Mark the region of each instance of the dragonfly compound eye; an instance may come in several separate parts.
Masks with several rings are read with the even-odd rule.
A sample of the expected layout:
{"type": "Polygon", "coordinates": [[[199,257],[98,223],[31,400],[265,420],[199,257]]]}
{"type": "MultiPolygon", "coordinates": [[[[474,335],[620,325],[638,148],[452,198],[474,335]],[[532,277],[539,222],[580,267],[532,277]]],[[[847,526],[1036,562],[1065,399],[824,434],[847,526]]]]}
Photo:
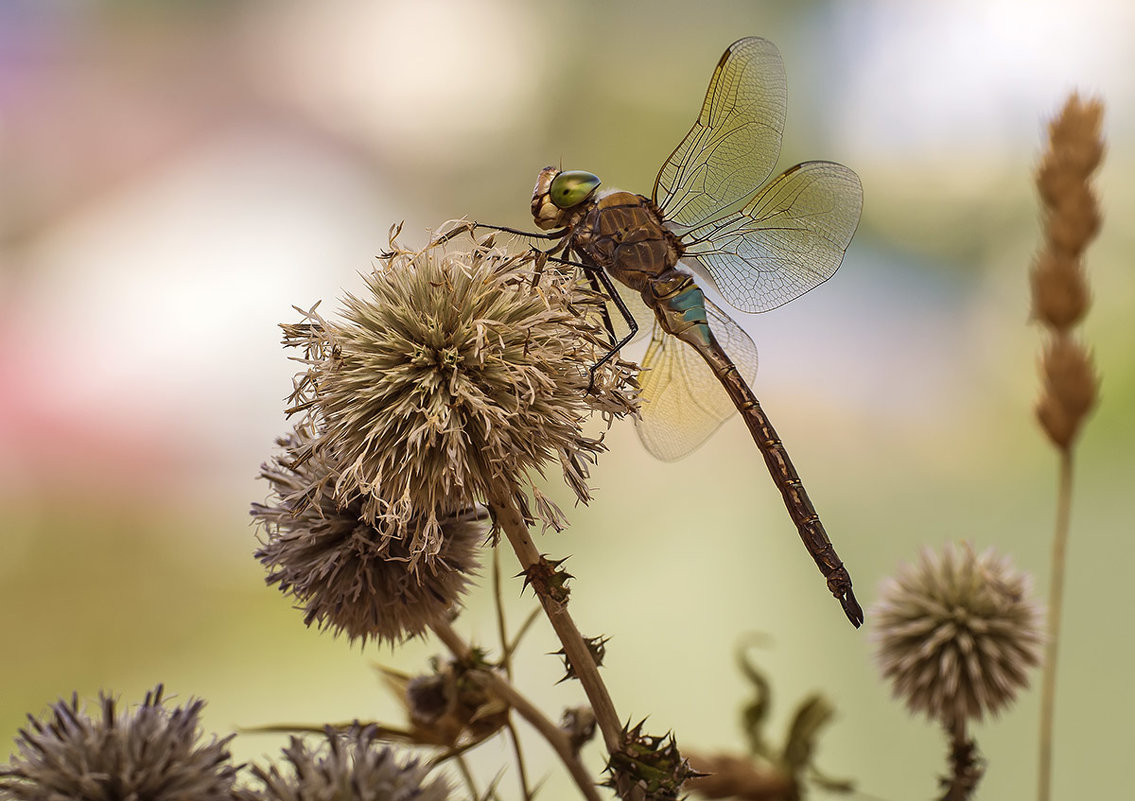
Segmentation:
{"type": "Polygon", "coordinates": [[[588,198],[601,183],[599,178],[594,174],[584,171],[573,170],[559,173],[552,181],[549,188],[549,194],[553,203],[560,209],[569,209],[578,205],[588,198]]]}

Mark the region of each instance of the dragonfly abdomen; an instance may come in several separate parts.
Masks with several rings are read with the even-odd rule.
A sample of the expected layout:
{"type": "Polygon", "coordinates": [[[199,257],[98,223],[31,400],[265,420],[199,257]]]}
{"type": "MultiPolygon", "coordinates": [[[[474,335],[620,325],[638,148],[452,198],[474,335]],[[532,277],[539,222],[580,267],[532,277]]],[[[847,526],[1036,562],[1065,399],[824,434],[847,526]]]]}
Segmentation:
{"type": "Polygon", "coordinates": [[[737,408],[751,434],[782,497],[787,510],[801,538],[827,582],[828,588],[841,603],[848,618],[857,627],[862,623],[863,613],[854,595],[850,576],[835,550],[792,462],[784,445],[753,392],[714,336],[707,322],[703,294],[689,277],[672,270],[658,278],[644,297],[653,307],[663,329],[695,348],[708,365],[737,408]]]}

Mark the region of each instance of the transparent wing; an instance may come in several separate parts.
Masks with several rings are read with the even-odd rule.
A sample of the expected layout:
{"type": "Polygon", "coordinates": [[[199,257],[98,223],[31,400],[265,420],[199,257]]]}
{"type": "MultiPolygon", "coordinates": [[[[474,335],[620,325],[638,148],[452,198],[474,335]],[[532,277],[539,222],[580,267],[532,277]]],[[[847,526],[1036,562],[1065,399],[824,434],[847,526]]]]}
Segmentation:
{"type": "Polygon", "coordinates": [[[858,224],[862,207],[862,189],[858,176],[848,168],[832,162],[814,161],[792,167],[764,187],[745,207],[735,214],[688,231],[682,236],[687,249],[683,261],[694,271],[707,273],[729,304],[745,312],[763,312],[787,303],[827,280],[836,272],[858,224]]]}
{"type": "MultiPolygon", "coordinates": [[[[660,460],[673,461],[691,452],[704,442],[736,409],[713,372],[693,347],[665,333],[655,321],[651,341],[642,363],[643,371],[640,375],[642,406],[637,428],[641,440],[648,451],[660,460]]],[[[757,350],[750,337],[720,309],[706,299],[707,318],[717,340],[748,383],[753,383],[757,370],[757,350]]]]}
{"type": "Polygon", "coordinates": [[[781,56],[775,45],[764,39],[752,37],[737,41],[727,49],[715,69],[697,122],[663,165],[656,179],[652,197],[666,219],[682,226],[699,226],[750,196],[770,175],[778,159],[787,105],[786,80],[781,56]]]}

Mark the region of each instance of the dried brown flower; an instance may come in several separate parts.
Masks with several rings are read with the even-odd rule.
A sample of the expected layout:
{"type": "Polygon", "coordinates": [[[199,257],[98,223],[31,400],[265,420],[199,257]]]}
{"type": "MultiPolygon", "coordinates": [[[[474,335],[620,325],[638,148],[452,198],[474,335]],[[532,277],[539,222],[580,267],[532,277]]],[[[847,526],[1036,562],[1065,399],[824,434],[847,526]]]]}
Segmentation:
{"type": "Polygon", "coordinates": [[[257,795],[265,801],[407,801],[446,801],[450,792],[448,784],[443,777],[428,777],[428,768],[414,760],[401,761],[394,750],[381,744],[376,727],[354,727],[345,733],[337,733],[329,727],[325,732],[325,738],[315,747],[310,747],[302,738],[294,737],[283,751],[284,760],[292,769],[282,771],[278,765],[252,767],[252,773],[264,785],[257,795]]]}
{"type": "Polygon", "coordinates": [[[528,509],[524,488],[534,493],[538,513],[548,524],[562,524],[560,511],[531,486],[530,475],[556,459],[576,496],[586,501],[588,464],[603,447],[600,437],[584,435],[581,425],[595,411],[618,416],[634,410],[630,366],[613,359],[597,371],[592,384],[589,369],[607,350],[598,312],[601,301],[575,274],[550,261],[536,269],[536,255],[513,255],[485,244],[454,251],[437,241],[417,252],[400,247],[392,234],[389,251],[365,278],[364,292],[346,297],[341,319],[324,319],[312,309],[301,324],[285,326],[286,344],[303,348],[308,369],[297,381],[293,410],[307,412],[319,432],[311,451],[334,450],[342,467],[334,492],[341,501],[361,500],[364,518],[376,521],[402,503],[426,516],[421,551],[436,551],[434,517],[491,497],[513,497],[521,509],[528,509]]]}
{"type": "Polygon", "coordinates": [[[1007,557],[998,557],[991,549],[978,556],[968,544],[946,546],[940,554],[924,548],[918,565],[906,566],[885,584],[875,609],[877,657],[883,676],[892,680],[894,694],[902,698],[913,712],[923,712],[946,725],[998,712],[1014,700],[1017,690],[1027,685],[1028,668],[1038,664],[1041,640],[1041,613],[1029,596],[1029,580],[1014,570],[1007,557]]]}
{"type": "Polygon", "coordinates": [[[100,693],[98,714],[91,716],[80,705],[76,694],[69,703],[61,700],[51,707],[49,716],[42,721],[28,715],[29,726],[21,731],[16,743],[18,751],[0,771],[0,798],[16,801],[59,801],[66,798],[87,801],[185,801],[234,801],[248,797],[233,787],[239,767],[231,763],[227,746],[231,736],[202,743],[199,716],[205,702],[192,699],[185,707],[166,707],[161,684],[156,687],[133,712],[120,711],[114,698],[100,693]]]}
{"type": "Polygon", "coordinates": [[[1100,228],[1101,213],[1089,180],[1102,159],[1104,147],[1101,135],[1103,104],[1097,100],[1083,101],[1074,93],[1049,128],[1049,144],[1035,178],[1043,206],[1044,241],[1031,269],[1032,317],[1047,328],[1051,334],[1042,361],[1044,387],[1036,408],[1039,421],[1051,441],[1061,450],[1069,449],[1098,396],[1098,382],[1089,354],[1073,338],[1070,330],[1084,318],[1091,300],[1083,263],[1083,253],[1100,228]]]}
{"type": "Polygon", "coordinates": [[[265,525],[257,557],[269,570],[267,581],[303,603],[306,625],[316,624],[355,639],[394,642],[423,633],[428,627],[449,617],[477,569],[476,551],[488,532],[487,513],[472,506],[443,516],[430,538],[428,560],[414,560],[423,550],[424,517],[404,508],[368,523],[363,517],[361,498],[339,503],[331,492],[341,472],[330,448],[311,451],[312,434],[303,427],[279,442],[285,452],[261,468],[261,476],[270,482],[274,496],[270,504],[253,504],[252,515],[265,525]]]}
{"type": "Polygon", "coordinates": [[[1039,421],[1052,442],[1062,449],[1068,448],[1097,401],[1098,381],[1090,355],[1082,345],[1070,337],[1061,336],[1053,338],[1045,349],[1041,362],[1043,377],[1043,391],[1036,408],[1039,421]]]}
{"type": "Polygon", "coordinates": [[[496,691],[496,684],[491,673],[492,668],[483,658],[483,654],[475,650],[471,661],[453,660],[443,663],[433,659],[433,673],[411,676],[382,667],[383,678],[405,708],[408,721],[409,739],[415,743],[452,747],[480,741],[499,731],[508,722],[509,704],[496,691]]]}

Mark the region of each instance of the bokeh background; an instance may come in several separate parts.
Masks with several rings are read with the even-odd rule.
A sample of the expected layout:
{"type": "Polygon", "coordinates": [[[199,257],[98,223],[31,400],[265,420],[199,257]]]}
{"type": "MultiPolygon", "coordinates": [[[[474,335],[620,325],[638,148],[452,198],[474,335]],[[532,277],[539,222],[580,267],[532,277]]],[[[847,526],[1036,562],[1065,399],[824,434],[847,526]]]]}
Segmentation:
{"type": "MultiPolygon", "coordinates": [[[[293,371],[275,326],[321,298],[330,311],[403,219],[405,243],[424,243],[429,227],[458,216],[524,227],[535,172],[548,162],[595,171],[610,185],[647,192],[661,163],[692,122],[720,52],[741,35],[762,34],[782,48],[791,93],[781,166],[820,157],[852,165],[865,184],[864,219],[839,273],[819,290],[773,313],[743,320],[763,352],[757,390],[788,446],[867,605],[882,579],[925,547],[962,539],[1010,553],[1046,594],[1056,461],[1032,420],[1040,333],[1029,325],[1026,274],[1039,235],[1031,179],[1047,120],[1074,89],[1104,98],[1108,152],[1098,185],[1106,222],[1088,260],[1096,300],[1083,330],[1103,378],[1103,400],[1079,447],[1057,719],[1055,796],[1123,798],[1132,788],[1135,640],[1131,635],[1135,442],[1135,149],[1135,7],[1123,0],[953,0],[949,2],[633,2],[148,0],[0,0],[0,738],[10,744],[24,718],[61,695],[112,690],[132,703],[159,680],[178,696],[207,698],[206,725],[217,732],[266,723],[400,718],[372,669],[374,662],[421,671],[435,644],[357,648],[303,627],[300,614],[263,580],[247,506],[267,493],[255,473],[286,426],[282,411],[293,371]]],[[[589,508],[574,508],[553,480],[548,490],[570,509],[571,529],[541,539],[543,550],[572,557],[575,614],[585,633],[610,635],[606,674],[621,715],[700,750],[743,747],[736,716],[747,691],[733,652],[747,631],[768,635],[758,660],[774,682],[774,737],[805,693],[822,690],[839,708],[817,759],[830,775],[854,778],[867,797],[929,798],[944,767],[945,741],[932,724],[908,718],[873,668],[871,623],[853,632],[803,550],[742,424],[734,419],[700,451],[675,465],[651,461],[628,424],[616,426],[593,477],[598,494],[589,508]]],[[[1038,694],[1030,690],[1004,718],[975,728],[989,766],[980,797],[1024,800],[1035,795],[1038,694]]],[[[518,667],[518,682],[551,711],[580,697],[571,685],[549,686],[559,673],[552,640],[537,624],[518,667]]],[[[491,645],[492,610],[485,590],[472,598],[460,629],[491,645]]],[[[282,738],[241,734],[234,746],[241,760],[275,752],[282,738]]],[[[562,775],[535,742],[530,757],[556,796],[562,775]]],[[[515,623],[531,605],[508,588],[515,623]]],[[[480,768],[489,777],[504,755],[488,751],[480,768]]]]}

